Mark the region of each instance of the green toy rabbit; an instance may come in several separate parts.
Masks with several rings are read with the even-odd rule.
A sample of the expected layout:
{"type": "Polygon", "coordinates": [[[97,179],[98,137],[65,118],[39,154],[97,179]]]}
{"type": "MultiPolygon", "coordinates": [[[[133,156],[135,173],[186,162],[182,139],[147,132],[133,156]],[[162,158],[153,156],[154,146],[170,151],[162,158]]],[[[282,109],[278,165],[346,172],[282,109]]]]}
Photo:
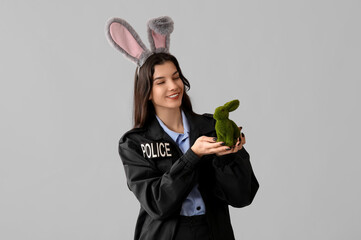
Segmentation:
{"type": "Polygon", "coordinates": [[[240,103],[238,99],[228,102],[222,106],[216,108],[213,117],[216,121],[215,128],[217,135],[217,141],[220,142],[224,142],[227,146],[231,147],[235,145],[237,141],[240,136],[240,130],[236,124],[231,120],[229,118],[229,112],[231,112],[237,109],[240,103]]]}

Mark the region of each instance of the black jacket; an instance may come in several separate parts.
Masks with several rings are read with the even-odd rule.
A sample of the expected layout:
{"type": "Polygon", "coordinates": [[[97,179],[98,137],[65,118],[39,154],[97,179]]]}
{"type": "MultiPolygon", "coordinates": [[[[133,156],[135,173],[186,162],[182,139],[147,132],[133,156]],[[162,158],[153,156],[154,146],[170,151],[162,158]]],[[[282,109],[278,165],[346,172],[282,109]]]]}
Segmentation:
{"type": "MultiPolygon", "coordinates": [[[[135,230],[134,240],[169,240],[173,239],[182,203],[198,181],[199,189],[205,204],[207,220],[211,229],[212,240],[233,240],[234,236],[231,224],[228,205],[238,208],[251,204],[259,187],[258,182],[253,172],[248,153],[244,147],[238,152],[219,157],[215,155],[207,155],[200,158],[190,149],[183,154],[176,144],[165,132],[155,117],[147,127],[133,129],[124,134],[119,142],[119,153],[124,166],[128,187],[133,192],[140,203],[140,210],[135,230]]],[[[186,113],[190,128],[190,145],[191,147],[197,138],[203,135],[216,138],[215,121],[210,114],[196,115],[186,113]]]]}

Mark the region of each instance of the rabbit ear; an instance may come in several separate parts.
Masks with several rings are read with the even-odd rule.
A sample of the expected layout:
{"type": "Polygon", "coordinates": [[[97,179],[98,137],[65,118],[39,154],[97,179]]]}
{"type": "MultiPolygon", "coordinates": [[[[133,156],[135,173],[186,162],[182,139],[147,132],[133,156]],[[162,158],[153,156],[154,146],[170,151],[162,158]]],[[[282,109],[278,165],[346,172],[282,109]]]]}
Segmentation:
{"type": "Polygon", "coordinates": [[[174,27],[174,23],[172,19],[170,17],[166,16],[161,16],[163,17],[154,18],[149,20],[148,23],[148,39],[150,43],[152,53],[153,52],[169,52],[170,39],[170,35],[173,31],[174,27]]]}
{"type": "Polygon", "coordinates": [[[107,37],[109,41],[114,47],[139,66],[143,64],[146,58],[152,54],[146,47],[136,32],[129,23],[127,23],[124,19],[118,18],[113,18],[108,21],[106,25],[107,37]]]}
{"type": "Polygon", "coordinates": [[[231,101],[226,103],[225,105],[224,103],[224,107],[230,112],[231,112],[237,109],[238,108],[240,103],[239,100],[236,99],[236,100],[231,101]]]}

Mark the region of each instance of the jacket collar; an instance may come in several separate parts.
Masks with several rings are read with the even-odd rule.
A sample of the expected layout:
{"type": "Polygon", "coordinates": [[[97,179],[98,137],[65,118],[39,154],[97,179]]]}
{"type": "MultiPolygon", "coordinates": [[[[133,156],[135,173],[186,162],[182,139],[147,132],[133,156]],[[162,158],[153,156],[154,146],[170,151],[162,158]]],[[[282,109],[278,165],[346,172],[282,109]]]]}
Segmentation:
{"type": "MultiPolygon", "coordinates": [[[[210,120],[203,116],[197,114],[193,114],[185,112],[186,117],[187,117],[190,129],[190,145],[193,145],[194,142],[199,136],[206,135],[211,132],[214,131],[214,125],[210,120]]],[[[151,138],[155,140],[166,139],[170,139],[170,138],[167,133],[163,130],[155,116],[154,116],[150,122],[150,123],[147,128],[146,135],[146,137],[151,138]]]]}
{"type": "Polygon", "coordinates": [[[163,123],[161,119],[157,116],[156,117],[160,125],[165,132],[176,142],[180,135],[182,136],[180,139],[180,141],[185,138],[189,138],[189,134],[190,130],[189,127],[188,120],[183,110],[181,112],[182,119],[184,131],[185,132],[181,133],[175,132],[171,130],[163,123]]]}

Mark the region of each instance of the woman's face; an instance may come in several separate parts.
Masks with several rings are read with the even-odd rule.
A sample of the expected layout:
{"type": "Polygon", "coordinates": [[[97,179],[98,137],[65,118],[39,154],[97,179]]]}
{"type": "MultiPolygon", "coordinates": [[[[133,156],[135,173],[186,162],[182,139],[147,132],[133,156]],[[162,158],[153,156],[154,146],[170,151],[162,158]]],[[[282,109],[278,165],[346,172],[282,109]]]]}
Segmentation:
{"type": "Polygon", "coordinates": [[[183,82],[180,77],[176,67],[170,60],[160,65],[155,65],[154,69],[152,90],[149,98],[152,102],[155,108],[156,112],[167,110],[171,109],[180,108],[182,101],[184,86],[183,82]]]}

